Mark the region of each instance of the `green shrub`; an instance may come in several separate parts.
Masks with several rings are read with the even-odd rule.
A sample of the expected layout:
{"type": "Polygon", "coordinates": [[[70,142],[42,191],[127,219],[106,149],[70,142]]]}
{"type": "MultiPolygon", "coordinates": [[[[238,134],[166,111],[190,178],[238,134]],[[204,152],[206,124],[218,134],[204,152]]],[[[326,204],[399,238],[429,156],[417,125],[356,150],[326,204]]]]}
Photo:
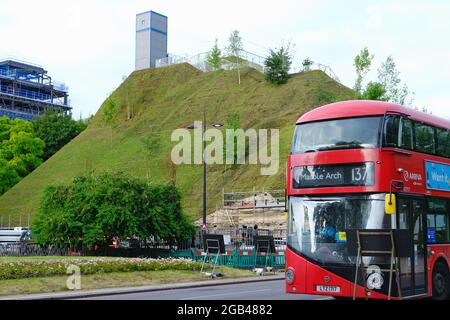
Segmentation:
{"type": "Polygon", "coordinates": [[[185,259],[149,259],[127,258],[93,258],[88,260],[80,259],[67,259],[59,260],[35,261],[0,262],[0,280],[29,278],[36,277],[46,277],[67,275],[67,268],[71,265],[78,266],[82,275],[102,274],[120,272],[155,271],[171,270],[186,271],[198,271],[201,267],[201,263],[185,259]]]}
{"type": "Polygon", "coordinates": [[[277,50],[270,50],[270,54],[265,60],[265,77],[268,82],[279,85],[287,83],[289,79],[289,71],[291,67],[292,63],[292,55],[290,51],[290,43],[286,46],[282,46],[277,50]]]}
{"type": "Polygon", "coordinates": [[[73,248],[91,247],[97,244],[108,244],[116,237],[123,239],[134,237],[145,240],[151,237],[156,240],[162,240],[173,243],[179,240],[191,237],[195,231],[194,227],[188,220],[182,211],[180,202],[181,198],[176,186],[151,184],[120,174],[113,174],[105,173],[98,175],[91,174],[76,177],[70,185],[51,186],[46,189],[40,210],[33,221],[33,239],[39,243],[49,243],[61,245],[69,245],[73,248]]]}

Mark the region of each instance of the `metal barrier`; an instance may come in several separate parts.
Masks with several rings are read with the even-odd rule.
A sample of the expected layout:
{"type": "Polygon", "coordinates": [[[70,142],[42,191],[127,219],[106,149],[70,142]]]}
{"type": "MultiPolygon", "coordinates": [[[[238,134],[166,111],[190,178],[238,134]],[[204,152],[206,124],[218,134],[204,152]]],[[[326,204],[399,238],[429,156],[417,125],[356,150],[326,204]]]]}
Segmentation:
{"type": "Polygon", "coordinates": [[[0,256],[18,257],[31,256],[68,256],[70,251],[68,248],[62,248],[52,245],[43,245],[31,243],[0,243],[0,256]]]}
{"type": "MultiPolygon", "coordinates": [[[[247,228],[209,228],[206,230],[208,234],[215,234],[229,236],[230,243],[226,243],[226,248],[231,251],[236,250],[245,250],[250,251],[255,249],[254,236],[273,236],[275,240],[275,245],[276,251],[284,251],[286,247],[286,229],[276,229],[272,230],[264,229],[254,229],[252,226],[247,228]]],[[[194,247],[198,249],[203,249],[203,231],[198,229],[194,247]]]]}
{"type": "MultiPolygon", "coordinates": [[[[224,254],[220,255],[217,264],[223,266],[246,269],[253,268],[255,267],[255,256],[256,254],[256,266],[264,265],[266,260],[268,256],[269,266],[281,269],[285,267],[285,258],[284,251],[276,252],[272,254],[267,255],[263,254],[259,254],[257,255],[255,251],[242,251],[237,250],[233,251],[228,251],[224,254]]],[[[205,257],[205,251],[189,252],[185,251],[185,252],[174,253],[174,254],[170,256],[176,257],[180,257],[197,261],[202,261],[205,257]]],[[[206,256],[206,263],[210,262],[211,256],[206,256]]]]}
{"type": "MultiPolygon", "coordinates": [[[[203,72],[210,72],[214,70],[208,65],[207,60],[209,52],[205,52],[192,56],[180,56],[169,54],[168,57],[156,60],[156,68],[164,67],[183,63],[187,63],[199,70],[203,72]]],[[[250,52],[243,50],[240,53],[238,63],[232,61],[233,59],[222,58],[222,62],[221,69],[230,70],[245,67],[249,67],[255,69],[263,74],[265,70],[265,60],[266,58],[250,52]]],[[[330,66],[318,63],[312,63],[311,65],[299,67],[292,67],[289,74],[293,74],[313,70],[320,70],[336,81],[340,83],[340,80],[330,66]]]]}
{"type": "Polygon", "coordinates": [[[304,66],[295,68],[295,67],[291,69],[291,73],[298,73],[316,70],[320,70],[322,71],[335,81],[340,83],[340,80],[331,67],[323,64],[318,63],[314,63],[308,66],[304,66]]]}
{"type": "Polygon", "coordinates": [[[32,75],[31,76],[25,73],[23,73],[15,71],[7,70],[0,68],[0,76],[6,77],[13,80],[21,80],[31,82],[35,84],[39,84],[46,85],[46,86],[53,85],[54,88],[59,91],[68,92],[69,89],[67,85],[63,82],[58,81],[39,83],[39,81],[36,81],[36,76],[32,75]]]}
{"type": "MultiPolygon", "coordinates": [[[[167,57],[161,59],[157,59],[155,63],[156,67],[157,68],[184,63],[188,63],[197,69],[203,72],[209,72],[214,70],[209,66],[207,61],[209,52],[205,52],[192,56],[179,56],[171,54],[167,57]]],[[[229,70],[246,67],[250,67],[255,69],[263,73],[264,71],[264,62],[265,58],[257,55],[253,53],[242,50],[239,57],[239,63],[235,63],[232,59],[222,58],[222,62],[221,69],[229,70]]]]}
{"type": "Polygon", "coordinates": [[[64,103],[63,99],[65,99],[62,97],[53,97],[53,101],[51,95],[32,91],[30,90],[15,88],[14,90],[12,87],[5,85],[0,85],[0,92],[5,94],[18,96],[26,98],[54,104],[64,106],[69,105],[64,103]]]}

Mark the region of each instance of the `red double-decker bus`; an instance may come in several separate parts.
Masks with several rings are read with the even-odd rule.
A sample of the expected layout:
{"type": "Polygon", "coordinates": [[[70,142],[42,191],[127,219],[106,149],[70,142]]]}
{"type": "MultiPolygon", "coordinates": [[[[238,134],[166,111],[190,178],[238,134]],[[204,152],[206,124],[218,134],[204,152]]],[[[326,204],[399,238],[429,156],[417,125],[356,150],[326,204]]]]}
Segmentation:
{"type": "Polygon", "coordinates": [[[450,121],[395,104],[375,101],[347,101],[323,106],[305,114],[297,121],[291,154],[288,159],[287,176],[287,191],[289,214],[286,260],[286,292],[294,294],[325,295],[346,298],[356,297],[363,298],[388,299],[389,295],[389,281],[393,299],[432,297],[439,299],[448,299],[450,289],[450,237],[449,233],[450,199],[450,121]],[[400,230],[408,235],[408,254],[397,259],[399,270],[391,282],[388,275],[384,270],[389,267],[390,259],[385,257],[363,257],[364,264],[379,270],[376,277],[366,272],[359,278],[355,287],[357,257],[349,253],[347,235],[350,230],[400,230]]]}

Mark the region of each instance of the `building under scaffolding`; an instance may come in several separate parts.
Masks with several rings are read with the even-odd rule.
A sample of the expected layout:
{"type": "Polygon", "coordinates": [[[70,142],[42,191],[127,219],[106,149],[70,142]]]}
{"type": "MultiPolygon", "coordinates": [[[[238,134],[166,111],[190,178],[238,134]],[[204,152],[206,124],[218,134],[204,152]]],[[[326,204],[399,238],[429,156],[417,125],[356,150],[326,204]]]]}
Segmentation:
{"type": "Polygon", "coordinates": [[[38,116],[48,110],[54,110],[59,112],[68,113],[71,111],[68,98],[68,88],[62,83],[55,82],[41,66],[31,64],[15,60],[0,60],[0,117],[7,116],[12,119],[20,118],[30,121],[38,116]]]}

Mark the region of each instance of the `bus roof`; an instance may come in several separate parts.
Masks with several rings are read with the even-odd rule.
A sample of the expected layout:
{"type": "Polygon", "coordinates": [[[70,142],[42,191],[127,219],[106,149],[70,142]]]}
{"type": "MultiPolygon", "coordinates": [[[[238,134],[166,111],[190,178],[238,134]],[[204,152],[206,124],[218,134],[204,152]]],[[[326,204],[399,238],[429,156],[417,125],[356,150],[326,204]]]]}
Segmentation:
{"type": "Polygon", "coordinates": [[[339,102],[320,107],[306,113],[297,120],[297,124],[330,119],[335,119],[370,116],[383,115],[387,112],[394,112],[408,115],[413,120],[419,121],[427,124],[443,128],[450,129],[450,120],[445,119],[416,110],[412,108],[406,107],[396,104],[381,101],[357,100],[353,100],[349,101],[339,102]]]}

